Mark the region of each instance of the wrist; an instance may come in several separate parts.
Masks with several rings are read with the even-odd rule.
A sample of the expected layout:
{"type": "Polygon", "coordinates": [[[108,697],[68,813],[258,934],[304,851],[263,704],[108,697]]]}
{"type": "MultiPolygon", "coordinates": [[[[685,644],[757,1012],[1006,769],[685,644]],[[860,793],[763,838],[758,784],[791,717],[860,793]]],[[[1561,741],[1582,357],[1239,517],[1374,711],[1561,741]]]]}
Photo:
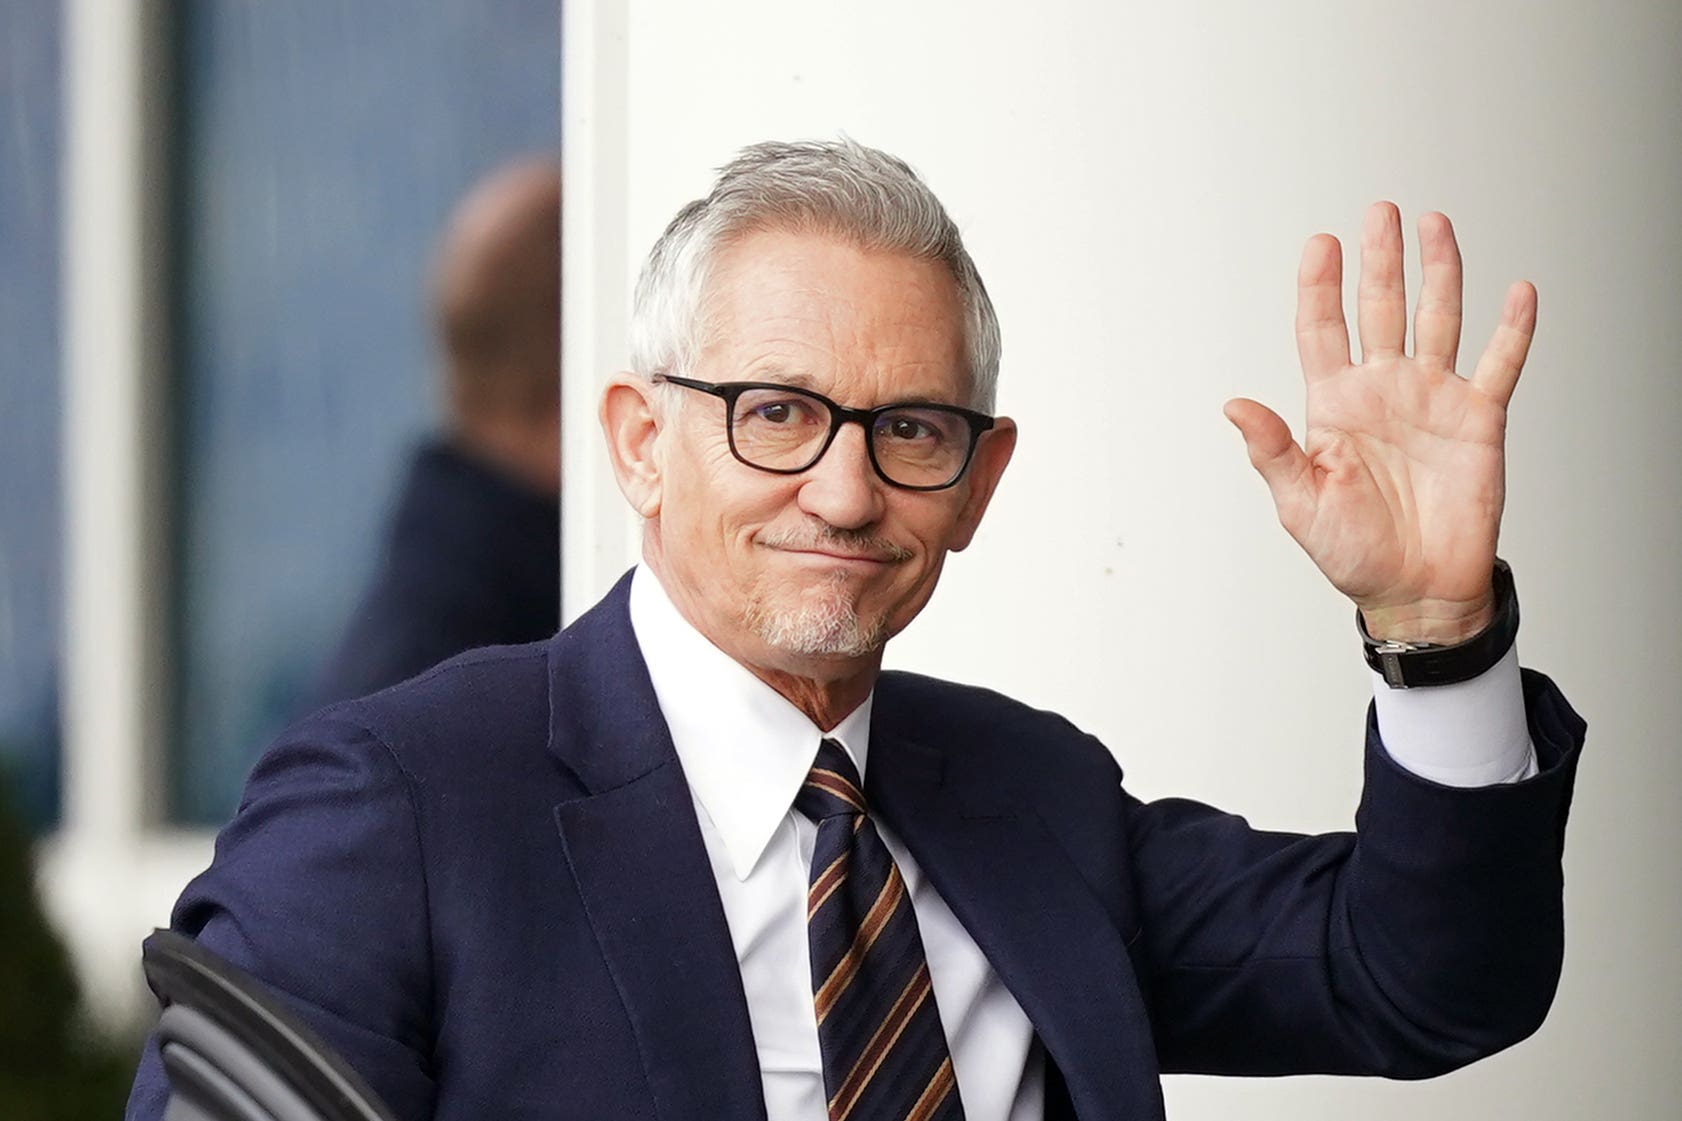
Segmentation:
{"type": "Polygon", "coordinates": [[[1496,599],[1492,583],[1482,596],[1470,601],[1424,600],[1409,604],[1379,607],[1359,605],[1366,633],[1376,640],[1448,646],[1463,642],[1486,630],[1495,619],[1496,599]]]}
{"type": "MultiPolygon", "coordinates": [[[[1376,635],[1369,630],[1365,608],[1357,611],[1357,625],[1362,637],[1366,661],[1393,688],[1451,684],[1471,679],[1485,672],[1510,650],[1519,625],[1519,613],[1510,568],[1498,558],[1492,569],[1491,590],[1492,610],[1485,626],[1469,636],[1458,637],[1446,642],[1435,638],[1406,638],[1396,634],[1376,635]]],[[[1477,618],[1475,613],[1446,616],[1456,624],[1453,628],[1441,626],[1445,616],[1438,614],[1381,618],[1383,622],[1415,634],[1423,623],[1428,633],[1447,635],[1477,618]]]]}

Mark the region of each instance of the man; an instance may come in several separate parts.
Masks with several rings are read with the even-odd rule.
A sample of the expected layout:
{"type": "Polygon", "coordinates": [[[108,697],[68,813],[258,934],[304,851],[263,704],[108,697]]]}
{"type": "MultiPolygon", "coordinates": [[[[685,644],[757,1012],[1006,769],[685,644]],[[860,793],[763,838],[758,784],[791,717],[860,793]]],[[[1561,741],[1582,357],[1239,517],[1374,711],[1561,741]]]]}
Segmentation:
{"type": "Polygon", "coordinates": [[[560,177],[553,162],[529,158],[501,168],[476,187],[455,209],[438,252],[433,285],[434,320],[443,357],[446,425],[443,438],[424,442],[411,463],[379,568],[339,643],[310,690],[303,711],[384,688],[472,647],[539,640],[553,634],[559,623],[559,299],[560,177]]]}
{"type": "MultiPolygon", "coordinates": [[[[999,335],[981,280],[941,206],[906,166],[883,153],[847,143],[754,146],[725,169],[711,196],[682,209],[652,252],[636,293],[632,371],[608,384],[600,414],[619,484],[645,524],[643,565],[551,643],[468,655],[386,695],[334,708],[287,734],[263,760],[211,869],[184,893],[174,923],[283,991],[407,1118],[1161,1118],[1160,1071],[1436,1074],[1532,1032],[1550,1003],[1561,951],[1559,844],[1582,725],[1545,677],[1518,678],[1511,583],[1493,557],[1501,494],[1501,421],[1533,328],[1534,291],[1515,285],[1494,340],[1469,382],[1452,373],[1459,322],[1458,259],[1444,218],[1423,222],[1426,275],[1415,357],[1404,357],[1400,232],[1393,207],[1374,207],[1363,240],[1362,365],[1349,365],[1335,241],[1317,237],[1305,252],[1300,328],[1311,402],[1305,448],[1261,405],[1229,406],[1293,534],[1362,611],[1380,665],[1398,682],[1452,682],[1382,693],[1367,734],[1367,782],[1357,835],[1277,835],[1185,800],[1142,804],[1127,795],[1108,751],[1060,719],[985,691],[879,670],[883,644],[928,601],[947,552],[967,546],[1014,450],[1015,424],[991,414],[999,335]]],[[[159,1075],[146,1060],[130,1117],[156,1117],[159,1075]]]]}

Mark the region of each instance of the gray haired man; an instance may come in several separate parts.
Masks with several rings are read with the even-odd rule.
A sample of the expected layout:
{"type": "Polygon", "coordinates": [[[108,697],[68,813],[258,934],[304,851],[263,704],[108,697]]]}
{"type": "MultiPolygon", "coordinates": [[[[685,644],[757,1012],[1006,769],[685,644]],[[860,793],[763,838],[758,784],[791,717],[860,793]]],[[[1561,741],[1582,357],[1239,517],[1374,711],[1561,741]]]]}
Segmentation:
{"type": "MultiPolygon", "coordinates": [[[[1160,1072],[1437,1074],[1509,1045],[1535,1029],[1550,1003],[1561,956],[1560,847],[1582,724],[1547,678],[1517,668],[1514,585],[1496,556],[1505,411],[1534,327],[1534,290],[1517,284],[1470,379],[1456,374],[1460,262],[1446,218],[1421,220],[1424,286],[1409,357],[1396,209],[1373,206],[1362,241],[1361,363],[1351,363],[1336,241],[1315,237],[1304,254],[1297,326],[1310,400],[1304,443],[1254,401],[1228,405],[1289,531],[1360,612],[1377,679],[1357,832],[1318,836],[1256,832],[1240,819],[1182,799],[1142,804],[1127,793],[1110,752],[1061,719],[990,692],[881,669],[882,648],[930,599],[948,552],[968,546],[1015,449],[1016,424],[992,413],[1000,339],[991,303],[951,219],[907,165],[876,150],[842,143],[755,145],[725,168],[711,196],[683,208],[654,249],[636,293],[632,370],[609,380],[599,413],[619,485],[643,521],[643,562],[591,611],[548,643],[468,654],[379,696],[330,708],[288,732],[260,764],[211,869],[184,893],[174,924],[273,984],[408,1118],[1115,1119],[1161,1118],[1160,1072]]],[[[158,1116],[159,1072],[146,1060],[130,1117],[158,1116]]],[[[984,617],[1033,606],[1001,595],[984,617]]]]}

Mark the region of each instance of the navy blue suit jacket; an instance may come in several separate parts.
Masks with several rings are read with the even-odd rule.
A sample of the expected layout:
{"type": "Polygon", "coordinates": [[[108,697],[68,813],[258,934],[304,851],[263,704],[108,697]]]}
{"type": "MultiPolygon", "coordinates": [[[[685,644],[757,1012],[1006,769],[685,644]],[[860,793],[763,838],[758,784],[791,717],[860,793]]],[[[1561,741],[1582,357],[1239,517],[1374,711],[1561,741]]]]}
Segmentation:
{"type": "MultiPolygon", "coordinates": [[[[287,732],[260,761],[211,867],[183,893],[172,923],[281,991],[408,1120],[660,1118],[664,1121],[724,1121],[765,1117],[748,1007],[690,795],[628,621],[628,580],[585,617],[546,643],[475,651],[381,694],[327,709],[287,732]]],[[[1527,704],[1543,773],[1519,785],[1456,791],[1416,778],[1388,761],[1369,722],[1365,790],[1355,833],[1312,837],[1255,831],[1238,818],[1186,800],[1141,803],[1126,794],[1110,752],[1062,719],[983,690],[891,672],[876,687],[867,792],[873,808],[906,844],[1031,1018],[1051,1060],[1047,1115],[1137,1121],[1162,1117],[1159,1072],[1346,1072],[1422,1078],[1507,1046],[1536,1028],[1551,1001],[1562,952],[1560,845],[1582,724],[1545,677],[1526,676],[1527,704]]],[[[162,1076],[152,1050],[140,1069],[128,1117],[155,1121],[162,1109],[162,1076]]]]}

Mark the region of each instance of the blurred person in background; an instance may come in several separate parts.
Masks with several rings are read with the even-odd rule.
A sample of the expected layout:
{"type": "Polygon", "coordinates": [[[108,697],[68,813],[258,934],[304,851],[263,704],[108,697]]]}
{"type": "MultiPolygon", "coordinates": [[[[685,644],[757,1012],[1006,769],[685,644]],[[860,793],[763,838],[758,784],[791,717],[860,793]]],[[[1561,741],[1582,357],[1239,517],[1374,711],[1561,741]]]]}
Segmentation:
{"type": "Polygon", "coordinates": [[[392,519],[379,567],[336,648],[305,698],[305,710],[377,691],[472,647],[539,640],[556,631],[559,613],[559,323],[560,175],[552,160],[527,159],[502,167],[477,185],[456,208],[441,240],[432,281],[433,312],[443,361],[445,430],[416,450],[392,519]]]}

